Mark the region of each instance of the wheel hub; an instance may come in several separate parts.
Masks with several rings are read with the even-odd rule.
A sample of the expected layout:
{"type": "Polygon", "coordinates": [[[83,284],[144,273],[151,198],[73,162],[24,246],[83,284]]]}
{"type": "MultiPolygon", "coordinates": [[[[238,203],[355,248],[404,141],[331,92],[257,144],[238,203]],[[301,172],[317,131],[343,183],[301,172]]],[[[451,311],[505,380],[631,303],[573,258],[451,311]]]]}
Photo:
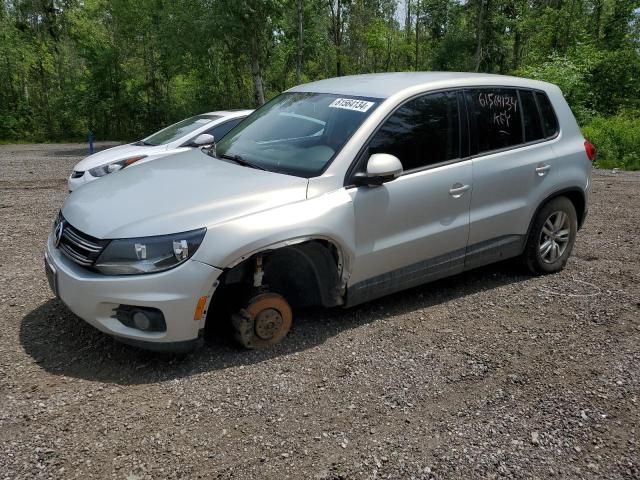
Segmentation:
{"type": "Polygon", "coordinates": [[[282,327],[283,321],[282,314],[273,308],[268,308],[259,312],[255,318],[255,332],[258,337],[264,340],[270,340],[279,332],[282,327]]]}
{"type": "Polygon", "coordinates": [[[278,293],[266,292],[253,297],[243,309],[232,317],[232,322],[234,326],[236,339],[246,348],[257,349],[266,348],[279,342],[285,337],[291,328],[292,320],[292,311],[287,301],[278,293]]]}

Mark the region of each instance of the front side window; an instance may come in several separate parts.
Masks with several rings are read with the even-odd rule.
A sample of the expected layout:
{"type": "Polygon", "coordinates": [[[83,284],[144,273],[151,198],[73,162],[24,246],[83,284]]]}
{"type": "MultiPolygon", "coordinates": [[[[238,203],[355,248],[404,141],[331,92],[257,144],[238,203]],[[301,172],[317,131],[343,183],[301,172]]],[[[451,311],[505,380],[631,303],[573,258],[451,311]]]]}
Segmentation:
{"type": "Polygon", "coordinates": [[[221,117],[216,115],[198,115],[181,121],[170,126],[144,139],[143,143],[147,145],[151,145],[155,146],[168,144],[185,136],[192,132],[221,117]]]}
{"type": "Polygon", "coordinates": [[[256,111],[221,140],[216,146],[216,154],[223,158],[239,158],[267,170],[308,178],[319,175],[341,149],[362,123],[380,103],[379,99],[332,94],[305,92],[293,92],[280,95],[256,111]]]}
{"type": "Polygon", "coordinates": [[[515,146],[523,143],[523,132],[520,111],[521,107],[519,103],[516,89],[496,88],[466,89],[467,106],[469,113],[469,119],[472,127],[475,123],[475,137],[472,141],[477,153],[481,153],[515,146]]]}
{"type": "Polygon", "coordinates": [[[386,121],[370,142],[368,154],[385,153],[396,156],[401,162],[403,166],[403,170],[408,171],[459,158],[460,154],[460,137],[459,116],[457,94],[452,92],[444,92],[425,95],[410,101],[399,108],[386,121]]]}

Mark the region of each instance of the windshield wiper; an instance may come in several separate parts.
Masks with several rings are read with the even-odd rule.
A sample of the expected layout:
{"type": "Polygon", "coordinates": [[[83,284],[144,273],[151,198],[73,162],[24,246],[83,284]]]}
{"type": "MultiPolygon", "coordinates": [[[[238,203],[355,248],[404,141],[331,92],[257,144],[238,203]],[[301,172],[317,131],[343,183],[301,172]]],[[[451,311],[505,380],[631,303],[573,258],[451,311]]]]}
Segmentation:
{"type": "Polygon", "coordinates": [[[158,146],[155,144],[153,144],[142,140],[137,142],[133,145],[140,146],[158,146]]]}
{"type": "Polygon", "coordinates": [[[239,155],[233,155],[222,154],[218,155],[219,158],[232,160],[241,165],[250,167],[256,169],[266,171],[267,169],[259,165],[244,159],[239,155]]]}

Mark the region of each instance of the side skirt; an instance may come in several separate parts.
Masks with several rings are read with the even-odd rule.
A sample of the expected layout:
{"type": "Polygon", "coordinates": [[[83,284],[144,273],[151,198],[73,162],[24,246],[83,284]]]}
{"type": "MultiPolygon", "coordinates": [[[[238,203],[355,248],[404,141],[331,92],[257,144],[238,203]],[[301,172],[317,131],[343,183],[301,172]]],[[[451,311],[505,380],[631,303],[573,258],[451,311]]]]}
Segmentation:
{"type": "Polygon", "coordinates": [[[368,279],[348,287],[345,306],[349,307],[406,289],[463,272],[464,268],[465,249],[459,249],[453,252],[416,263],[368,279]]]}
{"type": "Polygon", "coordinates": [[[403,290],[414,287],[482,266],[517,256],[523,253],[526,237],[521,235],[508,235],[486,241],[443,255],[419,262],[377,276],[347,287],[345,307],[350,307],[403,290]]]}
{"type": "Polygon", "coordinates": [[[464,271],[469,270],[517,256],[521,254],[524,250],[526,240],[526,236],[522,235],[506,235],[478,243],[467,247],[464,265],[464,271]]]}

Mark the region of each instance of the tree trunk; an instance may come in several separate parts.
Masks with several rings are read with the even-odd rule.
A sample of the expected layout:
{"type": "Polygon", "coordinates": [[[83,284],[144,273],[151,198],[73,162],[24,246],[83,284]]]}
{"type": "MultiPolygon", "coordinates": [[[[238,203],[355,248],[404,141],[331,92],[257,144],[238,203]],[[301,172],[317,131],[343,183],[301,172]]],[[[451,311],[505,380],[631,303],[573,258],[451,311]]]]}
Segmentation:
{"type": "Polygon", "coordinates": [[[265,102],[263,82],[260,68],[259,55],[258,41],[254,33],[251,39],[251,53],[250,57],[251,63],[251,69],[254,85],[254,97],[256,106],[262,106],[265,102]]]}
{"type": "Polygon", "coordinates": [[[342,53],[342,27],[343,29],[342,20],[342,0],[329,0],[329,5],[331,17],[331,25],[336,57],[336,76],[342,76],[342,65],[341,61],[342,53]]]}
{"type": "Polygon", "coordinates": [[[512,69],[515,70],[520,66],[522,54],[522,34],[518,28],[515,32],[514,44],[513,45],[513,50],[512,69]]]}
{"type": "Polygon", "coordinates": [[[342,53],[341,49],[342,33],[342,28],[341,13],[342,7],[341,0],[338,0],[337,4],[336,17],[336,56],[336,72],[338,77],[342,76],[342,66],[341,61],[342,53]]]}
{"type": "Polygon", "coordinates": [[[407,37],[407,42],[410,42],[411,38],[411,7],[412,3],[410,2],[413,0],[405,0],[406,10],[405,29],[406,39],[407,37]]]}
{"type": "Polygon", "coordinates": [[[601,22],[603,7],[603,0],[596,0],[594,6],[594,37],[597,42],[601,41],[600,40],[601,22]]]}
{"type": "Polygon", "coordinates": [[[416,13],[415,36],[415,63],[414,70],[417,71],[419,70],[419,49],[420,41],[419,34],[420,12],[420,4],[421,3],[417,2],[416,7],[416,13]]]}
{"type": "Polygon", "coordinates": [[[385,71],[389,71],[390,69],[392,50],[392,37],[388,33],[387,38],[387,54],[385,64],[385,71]]]}
{"type": "MultiPolygon", "coordinates": [[[[553,31],[554,32],[552,36],[551,45],[552,49],[554,50],[559,49],[559,44],[560,42],[558,33],[559,29],[559,25],[556,25],[553,31]]],[[[563,1],[561,0],[557,0],[555,4],[555,9],[559,11],[562,7],[563,5],[563,1]]]]}
{"type": "Polygon", "coordinates": [[[304,38],[303,9],[303,0],[297,0],[297,9],[298,31],[297,59],[296,66],[296,84],[301,84],[301,78],[303,59],[304,38]]]}
{"type": "Polygon", "coordinates": [[[475,72],[479,72],[482,59],[483,39],[483,8],[484,0],[476,0],[477,10],[476,37],[477,45],[476,43],[475,62],[475,72]]]}

